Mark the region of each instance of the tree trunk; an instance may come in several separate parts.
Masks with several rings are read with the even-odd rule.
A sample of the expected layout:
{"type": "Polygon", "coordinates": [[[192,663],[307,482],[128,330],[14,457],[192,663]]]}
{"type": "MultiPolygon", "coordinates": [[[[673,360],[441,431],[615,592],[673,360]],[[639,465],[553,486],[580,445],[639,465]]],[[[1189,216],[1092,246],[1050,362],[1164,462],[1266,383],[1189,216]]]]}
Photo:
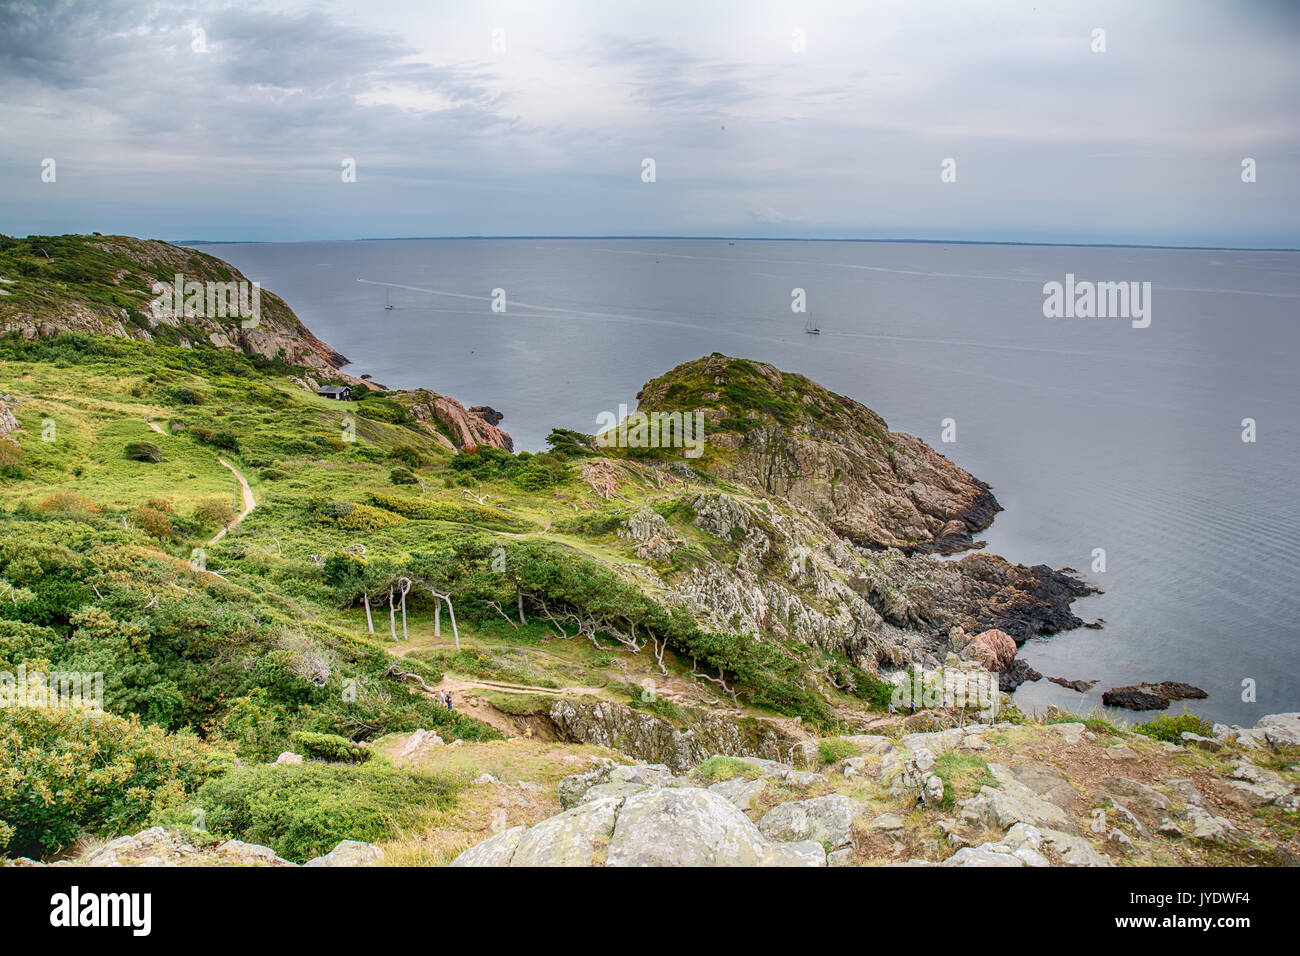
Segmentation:
{"type": "Polygon", "coordinates": [[[404,643],[408,640],[406,606],[406,590],[403,590],[401,594],[401,604],[403,628],[403,635],[402,639],[404,643]]]}
{"type": "Polygon", "coordinates": [[[389,598],[390,620],[390,636],[395,643],[397,640],[395,630],[395,606],[393,590],[390,586],[389,598]]]}
{"type": "Polygon", "coordinates": [[[522,588],[517,585],[517,605],[520,625],[526,624],[524,608],[522,588]]]}
{"type": "Polygon", "coordinates": [[[371,607],[368,600],[368,593],[363,591],[363,600],[365,608],[368,628],[368,633],[373,634],[374,632],[373,621],[371,611],[371,607]]]}
{"type": "Polygon", "coordinates": [[[445,600],[446,600],[454,636],[456,651],[460,651],[459,637],[454,614],[454,608],[449,594],[445,600]]]}
{"type": "Polygon", "coordinates": [[[441,637],[441,631],[440,627],[441,623],[441,602],[435,599],[435,628],[434,637],[441,637]]]}

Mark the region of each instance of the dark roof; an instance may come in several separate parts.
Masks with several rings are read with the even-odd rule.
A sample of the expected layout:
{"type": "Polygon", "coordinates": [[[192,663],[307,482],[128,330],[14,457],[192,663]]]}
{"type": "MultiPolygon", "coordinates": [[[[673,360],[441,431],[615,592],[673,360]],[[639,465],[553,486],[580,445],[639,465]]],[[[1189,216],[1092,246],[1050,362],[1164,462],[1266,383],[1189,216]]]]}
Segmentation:
{"type": "Polygon", "coordinates": [[[350,392],[350,386],[325,386],[317,389],[317,394],[340,394],[344,392],[350,392]]]}

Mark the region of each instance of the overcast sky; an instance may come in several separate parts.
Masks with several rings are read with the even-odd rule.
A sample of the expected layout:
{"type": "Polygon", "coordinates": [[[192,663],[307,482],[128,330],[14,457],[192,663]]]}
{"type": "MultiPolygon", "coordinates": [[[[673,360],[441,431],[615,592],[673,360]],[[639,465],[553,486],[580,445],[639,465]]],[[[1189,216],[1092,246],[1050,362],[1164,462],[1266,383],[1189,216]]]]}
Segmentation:
{"type": "Polygon", "coordinates": [[[728,2],[345,0],[341,2],[0,2],[0,233],[103,232],[177,239],[306,239],[462,235],[688,235],[954,239],[1298,247],[1300,239],[1300,3],[1157,0],[1082,3],[913,0],[826,3],[728,2]],[[1255,159],[1257,182],[1242,182],[1242,160],[1255,159]],[[955,159],[956,182],[941,182],[942,162],[955,159]],[[356,182],[342,182],[343,160],[356,160],[356,182]],[[656,182],[641,181],[646,157],[655,160],[656,182]],[[46,158],[55,160],[55,182],[41,181],[46,158]],[[1095,29],[1104,29],[1105,52],[1093,52],[1095,29]]]}

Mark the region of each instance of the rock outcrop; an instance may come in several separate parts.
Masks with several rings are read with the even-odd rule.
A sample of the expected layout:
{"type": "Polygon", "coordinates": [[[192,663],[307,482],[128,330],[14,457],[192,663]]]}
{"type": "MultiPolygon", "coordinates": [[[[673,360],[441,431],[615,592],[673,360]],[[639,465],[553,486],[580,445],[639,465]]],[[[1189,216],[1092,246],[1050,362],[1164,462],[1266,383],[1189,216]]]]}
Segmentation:
{"type": "Polygon", "coordinates": [[[706,467],[772,497],[786,500],[817,517],[837,532],[862,547],[949,553],[975,547],[971,535],[989,526],[999,507],[989,488],[914,436],[891,431],[880,417],[860,403],[832,393],[803,376],[779,371],[772,365],[715,354],[680,366],[646,384],[638,394],[639,412],[702,412],[706,425],[706,467]]]}
{"type": "Polygon", "coordinates": [[[161,339],[191,345],[201,340],[217,348],[231,348],[328,372],[334,377],[348,360],[309,331],[282,299],[265,289],[258,293],[259,314],[254,322],[228,316],[188,315],[165,302],[155,311],[155,281],[171,285],[178,273],[187,281],[206,283],[244,283],[250,281],[232,266],[208,254],[158,241],[119,236],[58,236],[41,261],[82,271],[114,287],[121,297],[135,297],[140,304],[134,309],[106,305],[102,299],[78,289],[78,284],[47,279],[40,272],[21,277],[0,302],[0,334],[14,332],[31,341],[70,332],[153,341],[161,339]]]}
{"type": "Polygon", "coordinates": [[[517,827],[502,832],[460,854],[450,865],[457,867],[502,866],[759,866],[824,866],[827,850],[815,840],[786,841],[770,839],[729,800],[710,790],[694,787],[660,767],[638,779],[585,778],[586,789],[560,786],[572,804],[566,811],[530,827],[517,827]]]}
{"type": "Polygon", "coordinates": [[[679,708],[684,725],[680,727],[663,718],[607,700],[590,701],[560,698],[552,705],[549,716],[562,740],[608,747],[637,759],[665,765],[676,772],[694,766],[715,754],[743,757],[753,756],[777,760],[788,759],[801,740],[775,722],[759,719],[740,720],[691,708],[679,708]]]}
{"type": "Polygon", "coordinates": [[[1166,709],[1171,701],[1186,699],[1203,699],[1209,696],[1206,691],[1189,684],[1173,681],[1165,681],[1157,684],[1142,684],[1111,688],[1103,693],[1102,700],[1105,705],[1137,710],[1166,709]]]}
{"type": "Polygon", "coordinates": [[[459,450],[486,445],[513,452],[513,438],[495,425],[504,417],[490,409],[494,414],[486,417],[466,409],[454,399],[421,388],[421,390],[394,393],[391,398],[407,407],[414,419],[450,450],[459,450]]]}

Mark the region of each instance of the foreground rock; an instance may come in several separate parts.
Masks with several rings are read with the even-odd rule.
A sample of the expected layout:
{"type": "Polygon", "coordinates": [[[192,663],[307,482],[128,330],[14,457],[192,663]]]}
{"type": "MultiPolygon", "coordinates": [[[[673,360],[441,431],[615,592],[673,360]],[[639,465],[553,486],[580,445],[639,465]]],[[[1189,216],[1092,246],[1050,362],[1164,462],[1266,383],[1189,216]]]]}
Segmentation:
{"type": "Polygon", "coordinates": [[[825,866],[825,848],[812,840],[782,844],[767,837],[725,797],[697,787],[652,785],[629,796],[599,796],[529,828],[517,827],[497,835],[460,854],[450,865],[459,867],[478,866],[825,866]]]}

